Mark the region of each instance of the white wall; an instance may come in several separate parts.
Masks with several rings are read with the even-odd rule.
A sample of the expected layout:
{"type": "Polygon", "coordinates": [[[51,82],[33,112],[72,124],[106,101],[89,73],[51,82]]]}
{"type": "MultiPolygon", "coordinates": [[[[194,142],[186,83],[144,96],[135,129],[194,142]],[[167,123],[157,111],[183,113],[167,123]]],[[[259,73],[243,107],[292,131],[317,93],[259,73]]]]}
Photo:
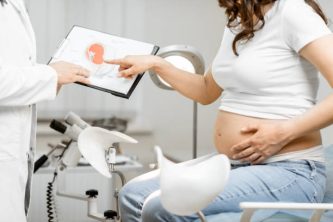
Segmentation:
{"type": "MultiPolygon", "coordinates": [[[[38,40],[39,62],[46,62],[53,53],[57,45],[73,24],[80,25],[122,36],[154,43],[162,47],[172,44],[187,44],[199,48],[206,60],[208,65],[212,60],[219,46],[224,26],[224,11],[218,8],[216,0],[84,0],[28,0],[28,7],[38,40]]],[[[191,157],[192,135],[192,102],[184,98],[175,92],[161,90],[152,83],[148,75],[146,75],[134,93],[130,100],[118,99],[112,96],[79,86],[67,86],[54,103],[45,103],[40,106],[40,117],[61,117],[69,110],[73,110],[86,117],[108,117],[112,115],[121,115],[136,112],[136,120],[154,131],[153,142],[160,145],[168,152],[182,159],[187,159],[191,157]]],[[[199,106],[199,141],[200,153],[205,153],[213,149],[212,136],[212,128],[216,112],[217,104],[206,107],[199,106]]]]}
{"type": "MultiPolygon", "coordinates": [[[[202,52],[206,60],[206,66],[209,66],[218,48],[223,31],[224,23],[224,12],[217,7],[217,0],[211,0],[205,1],[201,0],[146,0],[146,36],[148,41],[157,41],[157,44],[164,46],[172,44],[188,44],[194,46],[202,52]]],[[[156,131],[155,136],[156,142],[162,146],[168,154],[178,153],[176,156],[182,159],[187,159],[191,157],[192,143],[192,102],[172,91],[164,91],[157,88],[153,85],[149,78],[146,77],[144,92],[145,97],[144,102],[145,111],[143,114],[145,120],[149,120],[156,131]]],[[[212,131],[218,102],[210,106],[199,106],[198,142],[199,154],[208,152],[214,149],[212,141],[212,131]]]]}
{"type": "MultiPolygon", "coordinates": [[[[331,30],[333,30],[333,26],[332,22],[333,16],[333,1],[329,0],[319,0],[319,2],[322,7],[322,8],[326,14],[330,19],[330,26],[331,30]]],[[[332,93],[332,89],[331,88],[328,84],[326,80],[321,76],[321,83],[319,93],[319,97],[318,95],[319,100],[325,98],[328,94],[332,93]]],[[[322,137],[325,145],[326,144],[332,144],[333,142],[333,125],[329,127],[328,127],[323,130],[322,131],[322,137]]]]}
{"type": "MultiPolygon", "coordinates": [[[[69,0],[27,0],[28,6],[37,35],[39,56],[39,62],[46,62],[52,54],[58,44],[65,35],[72,25],[76,24],[131,38],[154,43],[162,47],[172,44],[184,44],[193,45],[201,51],[209,66],[219,46],[225,21],[223,10],[219,8],[216,0],[69,0]]],[[[152,138],[153,142],[162,146],[167,152],[181,159],[187,159],[191,157],[192,135],[192,102],[184,98],[175,92],[162,90],[154,86],[147,74],[134,93],[130,100],[119,99],[113,96],[79,86],[71,86],[66,88],[55,102],[40,105],[42,117],[60,117],[69,110],[73,110],[86,117],[108,117],[112,115],[131,115],[142,124],[153,129],[154,134],[152,138]]],[[[199,136],[198,140],[199,154],[203,154],[214,150],[212,133],[218,102],[208,106],[199,106],[199,136]]],[[[333,18],[333,2],[328,0],[319,0],[329,17],[333,18]]],[[[333,143],[332,131],[333,126],[323,132],[325,143],[333,143]]],[[[320,98],[332,91],[322,80],[323,85],[320,91],[320,98]]]]}
{"type": "MultiPolygon", "coordinates": [[[[39,62],[46,63],[54,53],[57,46],[66,35],[73,25],[78,25],[102,31],[121,36],[130,36],[134,38],[144,40],[144,6],[143,1],[103,0],[29,0],[27,5],[35,30],[37,38],[38,56],[39,62]],[[127,4],[131,2],[131,7],[127,4]]],[[[42,103],[39,107],[39,113],[40,117],[62,117],[68,110],[72,110],[83,116],[92,118],[109,116],[112,114],[128,116],[136,112],[140,112],[141,106],[140,97],[142,97],[142,88],[138,88],[130,101],[118,98],[102,92],[73,84],[64,88],[55,102],[42,103]]]]}

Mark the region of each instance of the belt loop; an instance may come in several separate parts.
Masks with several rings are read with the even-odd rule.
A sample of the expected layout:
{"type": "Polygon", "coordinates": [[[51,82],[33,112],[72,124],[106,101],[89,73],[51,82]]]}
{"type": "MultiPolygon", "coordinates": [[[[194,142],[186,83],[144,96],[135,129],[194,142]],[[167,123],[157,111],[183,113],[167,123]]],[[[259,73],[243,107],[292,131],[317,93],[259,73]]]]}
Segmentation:
{"type": "Polygon", "coordinates": [[[316,167],[316,166],[314,162],[315,161],[307,160],[306,161],[310,167],[311,171],[311,173],[310,177],[313,178],[316,174],[316,170],[317,172],[316,167]]]}

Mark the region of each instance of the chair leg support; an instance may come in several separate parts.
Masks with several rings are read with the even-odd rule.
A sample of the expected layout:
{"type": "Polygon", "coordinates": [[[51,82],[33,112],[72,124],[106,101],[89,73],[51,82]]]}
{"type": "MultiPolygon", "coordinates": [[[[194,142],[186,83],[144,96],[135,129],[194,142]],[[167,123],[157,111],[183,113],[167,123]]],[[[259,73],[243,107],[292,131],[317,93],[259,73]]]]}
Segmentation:
{"type": "Polygon", "coordinates": [[[199,211],[197,214],[199,217],[201,221],[202,222],[207,222],[207,221],[204,214],[203,215],[202,211],[199,211]]]}
{"type": "Polygon", "coordinates": [[[241,216],[240,222],[250,222],[251,219],[255,211],[255,209],[244,209],[244,212],[242,214],[242,218],[241,216]]]}
{"type": "Polygon", "coordinates": [[[309,222],[319,222],[323,213],[325,212],[325,210],[321,210],[321,209],[319,210],[314,210],[314,211],[310,219],[309,218],[309,222]]]}

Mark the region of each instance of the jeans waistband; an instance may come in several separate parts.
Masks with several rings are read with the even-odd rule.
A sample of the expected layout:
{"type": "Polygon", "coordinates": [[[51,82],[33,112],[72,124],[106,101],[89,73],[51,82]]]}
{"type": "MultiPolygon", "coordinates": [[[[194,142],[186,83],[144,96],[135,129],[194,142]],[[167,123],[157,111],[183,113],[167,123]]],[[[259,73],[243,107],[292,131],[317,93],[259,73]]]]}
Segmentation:
{"type": "MultiPolygon", "coordinates": [[[[286,167],[305,168],[311,167],[310,168],[312,169],[317,168],[325,170],[325,166],[326,167],[325,163],[311,160],[282,160],[284,161],[280,161],[267,163],[258,164],[261,165],[277,166],[286,167]]],[[[233,168],[242,167],[253,166],[249,163],[231,163],[231,167],[233,168]]]]}

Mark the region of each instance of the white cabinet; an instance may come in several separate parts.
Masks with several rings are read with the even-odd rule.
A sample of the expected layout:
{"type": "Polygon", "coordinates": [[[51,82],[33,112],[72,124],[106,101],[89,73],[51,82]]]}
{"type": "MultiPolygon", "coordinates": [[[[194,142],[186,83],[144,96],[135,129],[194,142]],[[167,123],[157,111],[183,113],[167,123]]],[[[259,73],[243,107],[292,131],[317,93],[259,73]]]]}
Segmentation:
{"type": "MultiPolygon", "coordinates": [[[[67,169],[65,173],[59,181],[59,186],[63,192],[74,194],[79,194],[84,195],[86,190],[95,189],[99,191],[98,200],[98,210],[102,213],[106,210],[111,209],[115,209],[115,204],[113,196],[115,187],[120,187],[120,178],[115,178],[109,179],[96,172],[92,167],[75,167],[77,168],[67,169]]],[[[46,203],[46,191],[48,182],[51,182],[53,177],[53,169],[49,168],[43,168],[34,175],[32,194],[31,205],[29,213],[28,222],[43,222],[48,221],[46,203]]],[[[89,222],[94,221],[86,216],[87,214],[87,202],[56,196],[56,206],[58,213],[58,222],[89,222]]],[[[141,173],[142,165],[134,161],[127,164],[116,167],[119,171],[123,172],[127,179],[141,173]]]]}
{"type": "MultiPolygon", "coordinates": [[[[114,181],[106,178],[100,174],[91,167],[83,166],[74,168],[70,168],[65,171],[64,182],[60,184],[63,191],[84,195],[86,190],[95,189],[99,191],[98,202],[99,212],[103,213],[105,210],[114,209],[113,197],[114,187],[114,181]]],[[[135,156],[139,159],[140,163],[136,161],[130,161],[124,165],[119,165],[115,168],[124,173],[127,180],[145,172],[148,170],[147,165],[154,161],[154,155],[152,149],[154,144],[153,139],[152,130],[139,124],[129,124],[126,134],[138,140],[139,144],[121,144],[122,151],[129,156],[135,156]]],[[[33,177],[32,195],[30,211],[29,210],[28,222],[43,222],[48,221],[47,217],[46,198],[46,190],[48,183],[52,181],[53,177],[53,169],[49,167],[47,168],[41,168],[33,177]]],[[[87,203],[82,201],[74,200],[62,197],[57,197],[57,207],[59,214],[58,216],[59,222],[87,222],[93,221],[86,216],[87,212],[87,203]]],[[[40,121],[37,128],[37,156],[47,153],[50,150],[46,144],[50,143],[54,145],[60,142],[65,137],[48,127],[50,120],[42,122],[40,121]]],[[[120,187],[120,179],[116,176],[117,187],[120,187]]]]}

